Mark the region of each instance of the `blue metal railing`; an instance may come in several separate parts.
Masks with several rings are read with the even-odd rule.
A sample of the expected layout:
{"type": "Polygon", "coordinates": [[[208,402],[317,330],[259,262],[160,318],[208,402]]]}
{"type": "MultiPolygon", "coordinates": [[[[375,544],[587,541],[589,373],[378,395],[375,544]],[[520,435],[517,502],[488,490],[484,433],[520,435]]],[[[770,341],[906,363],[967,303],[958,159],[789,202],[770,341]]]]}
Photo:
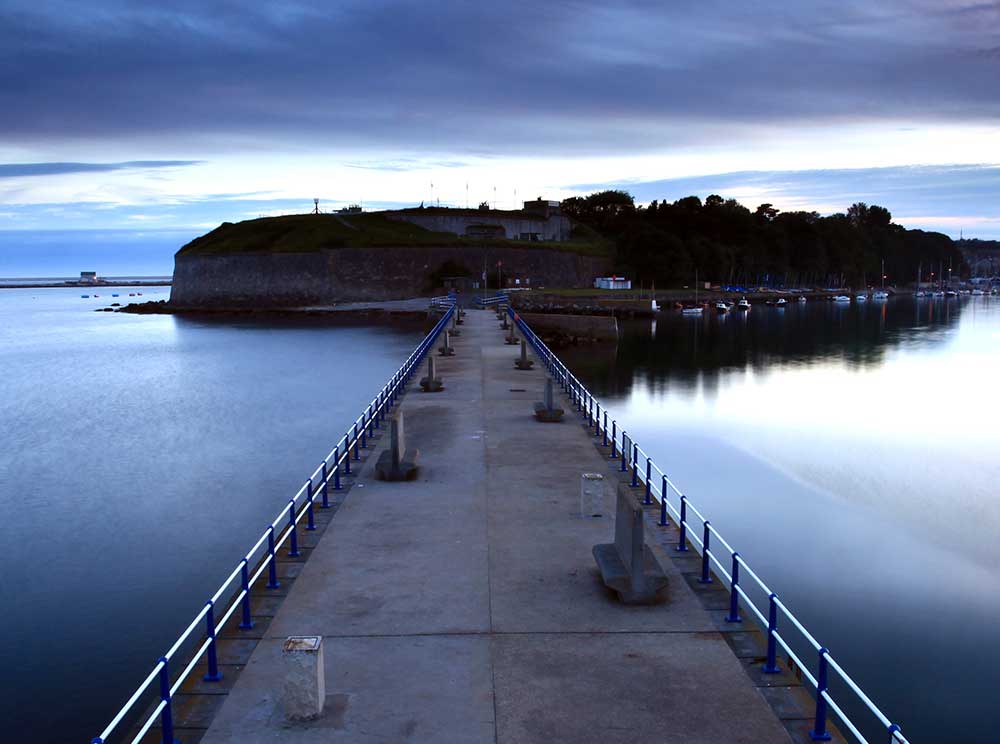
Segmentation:
{"type": "Polygon", "coordinates": [[[509,298],[507,292],[498,292],[497,294],[490,296],[485,296],[477,297],[475,301],[478,307],[486,307],[492,305],[505,304],[509,304],[509,298]]]}
{"type": "Polygon", "coordinates": [[[329,489],[342,490],[341,476],[351,474],[351,460],[360,460],[360,450],[367,448],[367,440],[381,425],[436,340],[456,311],[453,300],[438,322],[363,411],[307,480],[266,528],[260,537],[165,654],[159,658],[151,671],[92,744],[104,744],[108,738],[134,710],[154,683],[158,681],[159,702],[140,725],[132,744],[140,741],[159,719],[164,744],[174,743],[172,699],[202,658],[206,658],[207,672],[203,678],[211,683],[222,678],[217,659],[216,634],[239,609],[241,613],[240,629],[253,628],[250,600],[251,588],[264,572],[268,572],[267,589],[280,586],[277,574],[276,555],[285,543],[289,543],[288,556],[299,556],[297,526],[302,519],[306,519],[306,530],[315,530],[314,509],[319,498],[319,508],[329,508],[329,489]],[[172,677],[170,670],[180,651],[204,624],[204,638],[180,673],[172,677]]]}
{"type": "Polygon", "coordinates": [[[777,648],[779,644],[816,691],[815,700],[816,705],[810,737],[817,742],[831,738],[827,728],[828,710],[832,710],[856,739],[865,744],[869,741],[834,699],[829,687],[829,671],[835,671],[838,677],[884,728],[889,742],[896,744],[909,744],[900,727],[888,718],[753,570],[670,479],[612,418],[609,431],[608,412],[566,366],[509,306],[508,314],[546,367],[556,383],[560,384],[574,407],[605,446],[611,443],[610,459],[620,460],[620,470],[630,475],[632,487],[643,487],[645,505],[659,504],[659,525],[668,525],[668,512],[673,515],[679,529],[677,551],[688,551],[688,541],[702,554],[700,583],[713,583],[712,573],[722,577],[729,587],[730,599],[727,622],[741,622],[740,605],[748,609],[767,632],[767,656],[762,672],[769,674],[778,673],[777,648]],[[791,639],[779,631],[779,610],[781,615],[817,655],[816,676],[812,674],[807,666],[791,647],[791,639]],[[746,579],[767,599],[766,610],[749,595],[744,587],[746,579]],[[725,549],[719,554],[730,562],[729,569],[719,558],[713,540],[725,549]],[[676,505],[670,501],[676,496],[676,505]]]}

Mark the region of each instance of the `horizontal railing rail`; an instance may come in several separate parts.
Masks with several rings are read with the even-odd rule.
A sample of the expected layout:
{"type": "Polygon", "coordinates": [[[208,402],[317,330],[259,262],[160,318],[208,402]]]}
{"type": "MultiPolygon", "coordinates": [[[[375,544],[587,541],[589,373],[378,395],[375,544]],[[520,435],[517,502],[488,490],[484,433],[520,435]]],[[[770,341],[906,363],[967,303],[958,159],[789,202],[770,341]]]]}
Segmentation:
{"type": "Polygon", "coordinates": [[[476,298],[476,304],[481,307],[486,307],[491,305],[506,304],[509,302],[509,298],[506,292],[501,292],[490,296],[483,296],[476,298]]]}
{"type": "Polygon", "coordinates": [[[687,552],[689,541],[701,556],[701,583],[713,583],[713,573],[727,582],[730,598],[727,622],[741,622],[740,607],[747,609],[766,632],[767,652],[763,673],[778,673],[777,649],[779,645],[815,690],[815,710],[810,737],[816,741],[831,738],[827,729],[828,710],[832,710],[856,739],[865,744],[869,741],[834,698],[830,690],[829,675],[831,669],[885,730],[889,743],[909,744],[899,725],[892,722],[768,586],[710,522],[614,419],[609,420],[609,411],[529,327],[511,307],[507,312],[547,369],[569,398],[572,404],[604,446],[610,446],[610,458],[620,462],[619,469],[628,476],[633,487],[643,489],[645,506],[659,505],[659,525],[667,526],[671,514],[680,531],[676,551],[687,552]],[[815,675],[793,648],[793,641],[778,631],[787,624],[797,634],[800,645],[803,641],[816,655],[815,675]],[[766,605],[754,599],[747,588],[766,599],[766,605]]]}
{"type": "Polygon", "coordinates": [[[149,674],[91,744],[104,744],[126,719],[138,714],[137,707],[144,696],[155,694],[154,682],[158,681],[159,700],[147,717],[139,723],[132,744],[140,741],[159,719],[164,744],[174,744],[172,699],[201,660],[206,658],[205,682],[216,682],[222,678],[218,663],[216,634],[236,612],[240,612],[240,629],[253,628],[250,594],[252,586],[267,571],[267,589],[280,586],[277,574],[277,553],[287,542],[289,557],[298,557],[298,524],[305,518],[307,531],[315,530],[314,511],[318,498],[320,508],[329,508],[329,490],[342,490],[342,475],[351,475],[352,459],[358,462],[374,431],[380,429],[386,415],[405,391],[405,387],[455,312],[453,299],[436,324],[342,436],[260,536],[165,654],[159,658],[149,674]],[[172,663],[181,658],[180,651],[193,641],[199,644],[179,674],[171,675],[172,663]],[[204,625],[204,634],[197,633],[204,625]]]}
{"type": "Polygon", "coordinates": [[[432,297],[430,301],[430,307],[433,309],[446,309],[456,302],[455,293],[451,293],[446,295],[432,297]]]}

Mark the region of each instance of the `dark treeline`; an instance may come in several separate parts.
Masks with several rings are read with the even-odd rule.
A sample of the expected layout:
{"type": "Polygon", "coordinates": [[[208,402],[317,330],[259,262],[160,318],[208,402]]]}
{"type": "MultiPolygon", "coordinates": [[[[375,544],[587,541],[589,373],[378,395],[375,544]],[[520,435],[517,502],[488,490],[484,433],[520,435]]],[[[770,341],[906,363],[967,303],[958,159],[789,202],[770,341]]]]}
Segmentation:
{"type": "Polygon", "coordinates": [[[752,211],[734,200],[712,195],[703,201],[694,195],[671,203],[654,201],[647,207],[636,206],[631,195],[623,191],[606,191],[563,201],[563,212],[615,242],[617,270],[645,281],[690,284],[697,268],[699,280],[728,284],[787,286],[846,286],[879,285],[883,259],[888,284],[912,284],[922,262],[922,280],[938,279],[943,264],[946,275],[950,263],[955,278],[968,274],[961,252],[950,238],[940,233],[906,229],[891,222],[891,212],[881,206],[854,203],[845,213],[822,217],[816,212],[782,212],[765,203],[752,211]]]}

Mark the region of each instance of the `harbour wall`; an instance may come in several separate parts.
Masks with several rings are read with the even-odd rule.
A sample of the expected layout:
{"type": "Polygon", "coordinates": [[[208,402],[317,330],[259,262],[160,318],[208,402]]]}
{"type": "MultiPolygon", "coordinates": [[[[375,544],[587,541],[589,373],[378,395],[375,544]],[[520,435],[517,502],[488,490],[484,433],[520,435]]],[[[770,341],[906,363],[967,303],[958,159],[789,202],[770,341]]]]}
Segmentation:
{"type": "Polygon", "coordinates": [[[610,260],[604,257],[586,256],[567,251],[490,245],[486,246],[444,246],[348,247],[310,252],[274,252],[190,255],[176,255],[170,304],[182,307],[293,307],[353,301],[393,300],[414,297],[434,288],[432,276],[446,266],[463,268],[469,276],[479,277],[485,263],[494,273],[497,260],[502,262],[504,275],[528,280],[532,286],[589,287],[594,277],[610,271],[610,260]]]}

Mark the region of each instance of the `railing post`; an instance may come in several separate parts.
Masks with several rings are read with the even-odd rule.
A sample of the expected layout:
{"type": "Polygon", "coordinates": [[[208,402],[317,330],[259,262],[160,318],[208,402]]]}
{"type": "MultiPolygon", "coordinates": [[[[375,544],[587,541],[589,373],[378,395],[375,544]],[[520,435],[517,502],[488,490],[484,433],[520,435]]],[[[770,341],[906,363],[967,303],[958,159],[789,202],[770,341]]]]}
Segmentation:
{"type": "Polygon", "coordinates": [[[739,552],[732,552],[731,578],[730,597],[730,606],[729,613],[725,619],[728,622],[742,622],[742,618],[739,614],[738,605],[739,565],[739,552]]]}
{"type": "Polygon", "coordinates": [[[374,429],[379,429],[380,425],[380,414],[382,406],[381,403],[381,397],[383,393],[379,392],[376,397],[375,401],[374,424],[374,429]]]}
{"type": "Polygon", "coordinates": [[[659,526],[667,526],[668,522],[667,507],[667,478],[663,474],[661,482],[660,505],[660,517],[659,526]]]}
{"type": "Polygon", "coordinates": [[[328,479],[327,462],[325,459],[322,463],[322,470],[321,474],[322,480],[322,486],[321,493],[322,497],[321,508],[329,508],[328,489],[328,479]]]}
{"type": "Polygon", "coordinates": [[[901,732],[901,727],[897,724],[893,723],[888,727],[887,731],[890,735],[890,744],[895,744],[898,740],[894,733],[901,732]]]}
{"type": "Polygon", "coordinates": [[[646,459],[645,488],[645,494],[644,505],[652,505],[651,492],[651,461],[648,456],[646,459]]]}
{"type": "Polygon", "coordinates": [[[274,534],[274,530],[273,525],[268,528],[269,576],[269,580],[267,586],[268,589],[278,588],[280,585],[277,578],[274,534]]]}
{"type": "Polygon", "coordinates": [[[160,686],[160,696],[164,706],[161,712],[161,740],[163,744],[177,744],[174,735],[168,663],[167,657],[160,657],[159,661],[162,665],[159,676],[160,686]]]}
{"type": "Polygon", "coordinates": [[[367,428],[366,421],[366,414],[364,411],[361,415],[361,431],[360,436],[361,448],[367,448],[366,437],[367,428]]]}
{"type": "Polygon", "coordinates": [[[680,514],[679,535],[678,544],[676,548],[677,552],[687,552],[688,550],[686,543],[687,521],[687,504],[685,495],[680,495],[680,514]]]}
{"type": "Polygon", "coordinates": [[[247,560],[245,557],[242,562],[241,571],[241,586],[244,593],[242,601],[242,613],[241,622],[239,628],[245,630],[253,628],[254,624],[251,617],[250,602],[249,569],[247,560]]]}
{"type": "Polygon", "coordinates": [[[361,460],[360,459],[359,436],[358,431],[358,426],[356,421],[353,426],[354,442],[354,457],[355,461],[361,460]]]}
{"type": "Polygon", "coordinates": [[[221,680],[223,675],[219,672],[218,668],[216,642],[216,630],[214,616],[214,603],[210,598],[207,602],[208,609],[206,615],[206,634],[210,642],[207,651],[207,657],[208,673],[203,677],[204,681],[214,682],[221,680]]]}
{"type": "Polygon", "coordinates": [[[345,436],[345,455],[344,459],[345,467],[345,475],[351,475],[351,450],[350,429],[345,436]]]}
{"type": "Polygon", "coordinates": [[[290,506],[289,513],[290,541],[289,557],[299,557],[300,555],[297,542],[297,529],[295,517],[295,502],[294,498],[289,501],[290,506]]]}
{"type": "Polygon", "coordinates": [[[632,473],[631,486],[634,488],[638,486],[637,453],[638,448],[636,443],[633,442],[632,454],[631,459],[632,473]]]}
{"type": "Polygon", "coordinates": [[[340,481],[340,465],[339,444],[335,446],[334,455],[334,490],[341,490],[342,488],[340,481]]]}
{"type": "Polygon", "coordinates": [[[777,641],[775,635],[777,631],[777,608],[776,595],[772,592],[769,596],[768,631],[767,648],[767,659],[762,672],[772,674],[781,672],[776,663],[776,653],[777,641]]]}
{"type": "Polygon", "coordinates": [[[699,582],[705,584],[712,583],[712,579],[710,573],[709,556],[710,558],[710,522],[706,520],[703,527],[702,569],[699,582]]]}
{"type": "Polygon", "coordinates": [[[828,689],[828,663],[826,657],[829,651],[824,647],[818,650],[819,665],[817,679],[816,709],[813,729],[810,733],[810,738],[815,741],[829,741],[832,737],[826,728],[827,710],[827,702],[823,695],[828,689]]]}
{"type": "Polygon", "coordinates": [[[627,472],[627,460],[628,454],[626,448],[626,433],[623,428],[622,434],[621,455],[620,472],[627,472]]]}
{"type": "Polygon", "coordinates": [[[316,527],[314,519],[314,495],[311,487],[312,483],[311,480],[307,482],[307,491],[306,491],[308,500],[307,503],[307,531],[312,531],[316,530],[316,527]]]}
{"type": "Polygon", "coordinates": [[[616,442],[617,438],[616,427],[616,420],[612,420],[612,429],[611,446],[610,459],[615,459],[617,455],[616,454],[616,442]]]}
{"type": "Polygon", "coordinates": [[[596,414],[593,421],[594,432],[595,436],[600,435],[600,421],[601,411],[599,402],[595,402],[596,410],[596,414]]]}
{"type": "Polygon", "coordinates": [[[608,446],[607,425],[607,411],[605,410],[603,417],[603,422],[602,444],[605,448],[608,446]]]}

